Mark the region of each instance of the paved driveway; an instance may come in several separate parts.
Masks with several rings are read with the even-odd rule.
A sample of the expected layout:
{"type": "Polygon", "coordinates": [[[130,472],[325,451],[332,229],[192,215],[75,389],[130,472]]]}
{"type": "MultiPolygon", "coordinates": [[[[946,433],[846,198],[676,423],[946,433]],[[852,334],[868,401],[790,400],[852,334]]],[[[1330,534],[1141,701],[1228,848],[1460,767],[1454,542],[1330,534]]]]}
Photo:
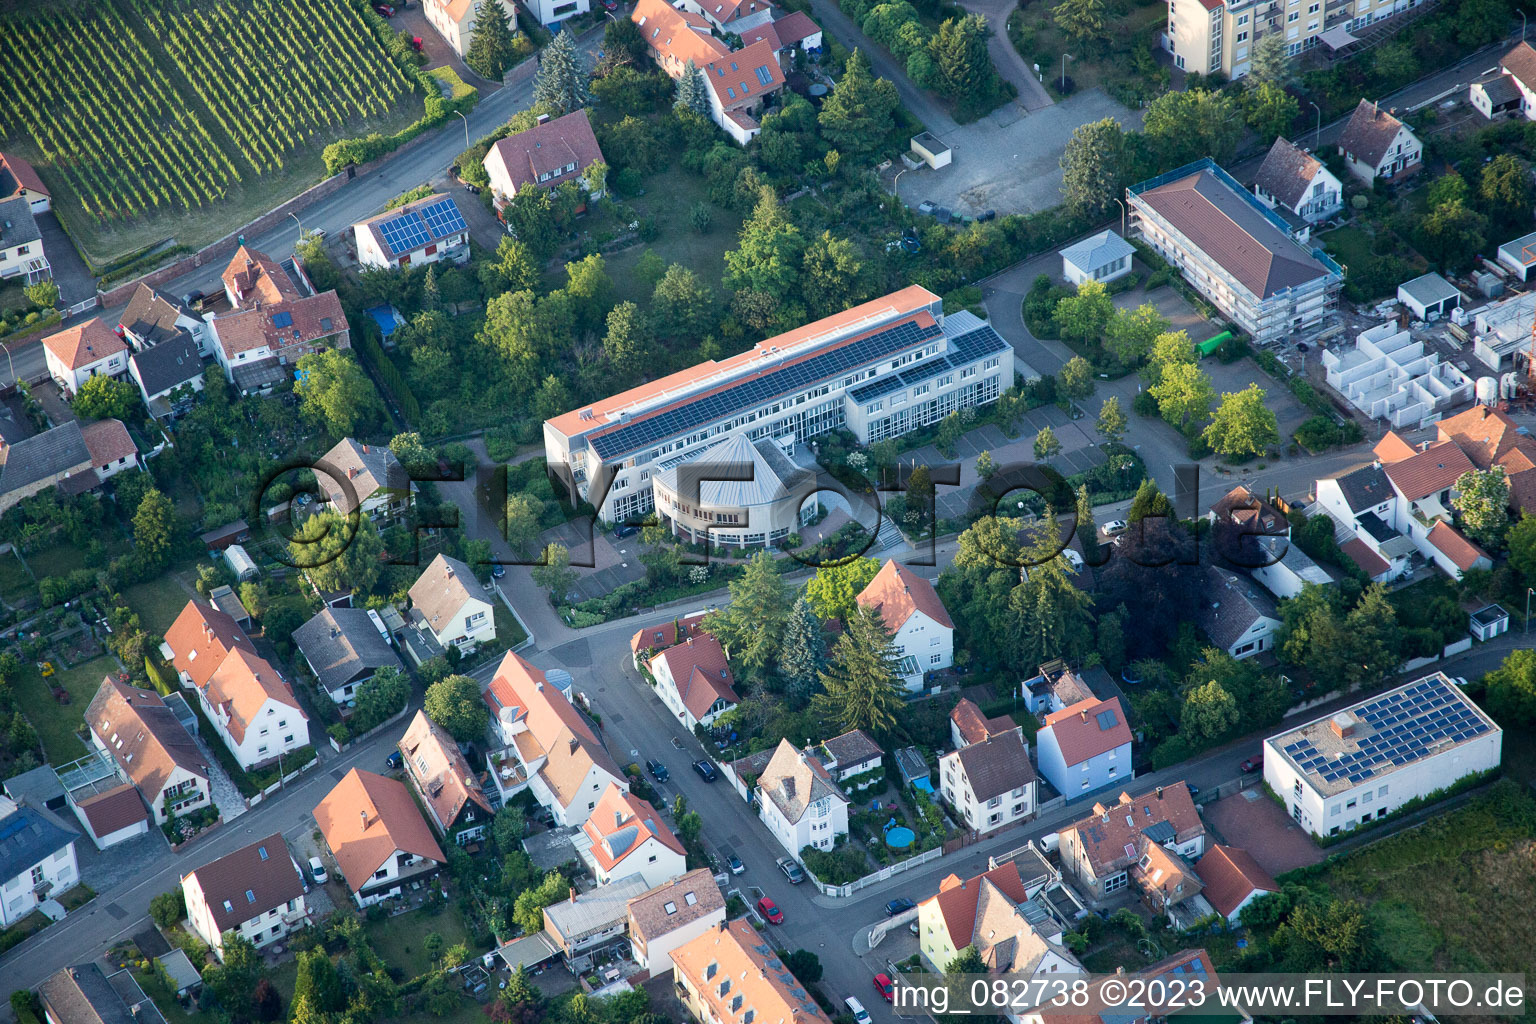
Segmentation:
{"type": "MultiPolygon", "coordinates": [[[[1062,178],[1059,160],[1076,127],[1108,117],[1116,118],[1127,130],[1140,128],[1142,112],[1130,110],[1098,89],[1092,89],[1029,113],[1017,103],[1008,103],[973,124],[932,130],[953,149],[952,164],[937,171],[924,167],[901,174],[897,183],[900,196],[910,207],[928,199],[972,217],[990,208],[1002,213],[1029,213],[1059,205],[1062,178]]],[[[1005,37],[1001,45],[1012,49],[1005,37]]]]}
{"type": "Polygon", "coordinates": [[[1014,84],[1018,91],[1016,102],[1029,111],[1042,110],[1055,102],[1035,75],[1032,67],[1016,50],[1007,36],[1006,20],[1017,5],[1017,0],[961,0],[961,6],[967,11],[985,16],[992,31],[988,41],[989,56],[1002,77],[1014,84]]]}
{"type": "Polygon", "coordinates": [[[52,211],[35,216],[54,281],[60,289],[60,305],[66,307],[96,295],[95,280],[52,211]]]}

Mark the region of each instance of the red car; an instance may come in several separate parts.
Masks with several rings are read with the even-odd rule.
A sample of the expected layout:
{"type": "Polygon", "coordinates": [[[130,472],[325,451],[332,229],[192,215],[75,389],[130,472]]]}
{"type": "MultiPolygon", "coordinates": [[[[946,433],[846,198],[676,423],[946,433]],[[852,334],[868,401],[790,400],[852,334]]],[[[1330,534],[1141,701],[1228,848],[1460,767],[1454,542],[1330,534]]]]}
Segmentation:
{"type": "Polygon", "coordinates": [[[894,984],[890,976],[884,973],[880,973],[874,976],[873,981],[874,985],[888,1004],[894,1001],[894,984]]]}
{"type": "Polygon", "coordinates": [[[411,44],[413,50],[417,52],[423,52],[424,44],[421,37],[412,37],[411,44]]]}
{"type": "Polygon", "coordinates": [[[1245,759],[1240,766],[1241,773],[1250,774],[1261,770],[1263,762],[1262,755],[1258,757],[1245,759]]]}
{"type": "Polygon", "coordinates": [[[389,4],[383,3],[375,3],[372,8],[383,17],[388,18],[392,18],[395,13],[394,7],[389,4]]]}
{"type": "Polygon", "coordinates": [[[757,902],[757,909],[771,923],[778,925],[784,923],[784,914],[769,897],[763,896],[757,902]]]}

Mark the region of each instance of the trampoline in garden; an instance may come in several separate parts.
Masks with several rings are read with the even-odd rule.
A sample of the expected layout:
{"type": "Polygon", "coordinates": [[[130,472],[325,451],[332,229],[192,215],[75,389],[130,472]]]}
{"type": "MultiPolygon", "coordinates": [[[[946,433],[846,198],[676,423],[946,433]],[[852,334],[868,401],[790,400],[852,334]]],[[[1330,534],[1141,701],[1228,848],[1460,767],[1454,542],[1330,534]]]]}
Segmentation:
{"type": "Polygon", "coordinates": [[[905,849],[911,846],[915,840],[915,833],[911,829],[904,826],[896,826],[888,829],[885,834],[885,841],[888,846],[894,849],[905,849]]]}

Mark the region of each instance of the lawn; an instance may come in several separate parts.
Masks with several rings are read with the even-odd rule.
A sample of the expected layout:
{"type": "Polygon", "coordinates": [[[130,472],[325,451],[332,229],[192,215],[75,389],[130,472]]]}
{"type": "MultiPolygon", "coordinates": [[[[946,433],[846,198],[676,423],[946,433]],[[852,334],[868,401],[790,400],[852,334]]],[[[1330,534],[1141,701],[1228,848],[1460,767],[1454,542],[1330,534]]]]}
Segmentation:
{"type": "Polygon", "coordinates": [[[1364,230],[1354,227],[1344,227],[1317,235],[1318,240],[1336,261],[1345,265],[1364,266],[1373,256],[1373,240],[1364,230]]]}
{"type": "Polygon", "coordinates": [[[703,179],[688,173],[670,171],[645,179],[645,194],[623,201],[633,207],[638,218],[654,217],[661,234],[656,239],[607,256],[607,272],[615,284],[615,301],[635,301],[643,306],[649,302],[651,289],[634,272],[638,259],[648,248],[656,252],[665,265],[680,264],[693,270],[724,300],[721,283],[724,270],[724,252],[735,248],[743,218],[734,212],[709,203],[707,184],[703,179]],[[696,202],[705,202],[711,210],[712,220],[707,232],[701,235],[690,227],[689,211],[696,202]]]}
{"type": "Polygon", "coordinates": [[[153,580],[126,588],[123,593],[127,605],[139,615],[142,628],[150,633],[162,635],[180,613],[191,595],[182,586],[174,573],[167,572],[153,580]]]}
{"type": "Polygon", "coordinates": [[[390,965],[401,969],[406,979],[415,978],[432,968],[432,961],[423,948],[423,942],[427,935],[435,932],[443,938],[445,948],[460,943],[467,943],[468,936],[457,907],[446,903],[439,912],[432,914],[420,909],[379,921],[368,921],[364,928],[372,948],[390,965]]]}
{"type": "Polygon", "coordinates": [[[497,640],[497,646],[505,645],[507,649],[514,647],[526,640],[527,635],[520,626],[517,619],[512,615],[503,602],[498,598],[492,601],[494,612],[494,618],[497,640]]]}
{"type": "Polygon", "coordinates": [[[91,568],[103,568],[113,557],[128,552],[130,545],[127,538],[114,531],[100,533],[96,539],[102,543],[105,549],[105,556],[99,559],[92,558],[87,548],[66,542],[41,549],[26,556],[27,564],[38,579],[48,576],[61,576],[80,569],[91,568]]]}
{"type": "Polygon", "coordinates": [[[60,669],[46,681],[35,665],[25,664],[12,683],[18,703],[39,735],[49,762],[57,765],[76,759],[88,751],[77,734],[84,726],[84,713],[104,677],[120,670],[117,660],[109,656],[102,656],[69,669],[60,669]],[[64,706],[55,701],[50,688],[54,685],[61,686],[70,693],[71,703],[64,706]]]}
{"type": "Polygon", "coordinates": [[[38,589],[35,581],[14,552],[8,552],[0,558],[0,599],[13,606],[35,600],[38,595],[38,589]]]}

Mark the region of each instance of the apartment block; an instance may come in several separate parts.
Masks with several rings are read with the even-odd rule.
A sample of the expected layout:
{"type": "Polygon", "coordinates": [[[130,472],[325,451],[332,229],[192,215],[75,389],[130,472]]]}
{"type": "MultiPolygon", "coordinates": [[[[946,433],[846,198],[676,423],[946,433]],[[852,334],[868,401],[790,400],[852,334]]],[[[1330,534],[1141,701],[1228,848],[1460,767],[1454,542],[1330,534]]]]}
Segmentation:
{"type": "Polygon", "coordinates": [[[1204,75],[1223,74],[1234,80],[1249,74],[1255,44],[1266,35],[1284,33],[1287,55],[1294,56],[1320,45],[1338,50],[1356,41],[1351,33],[1420,5],[1422,0],[1178,0],[1168,0],[1168,27],[1163,41],[1179,69],[1204,75]]]}

